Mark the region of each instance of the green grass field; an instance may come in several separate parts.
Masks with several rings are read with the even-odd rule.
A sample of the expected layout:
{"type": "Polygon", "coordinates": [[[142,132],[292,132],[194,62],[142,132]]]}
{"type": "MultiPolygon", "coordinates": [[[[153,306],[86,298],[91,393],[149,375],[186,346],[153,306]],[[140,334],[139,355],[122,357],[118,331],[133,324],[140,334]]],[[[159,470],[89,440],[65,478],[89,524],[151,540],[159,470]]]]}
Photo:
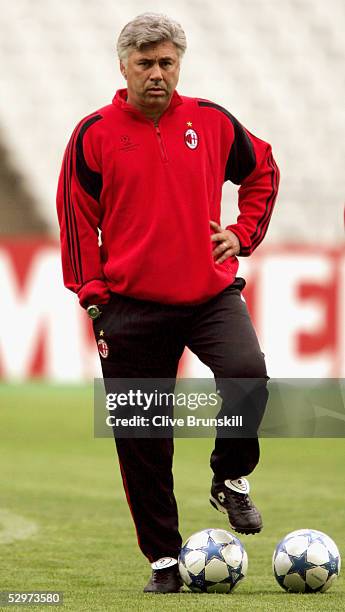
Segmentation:
{"type": "MultiPolygon", "coordinates": [[[[298,528],[309,527],[325,531],[335,540],[344,558],[345,507],[344,492],[345,439],[267,439],[262,441],[262,461],[251,478],[253,496],[263,515],[265,527],[261,535],[240,537],[249,555],[249,569],[247,578],[232,595],[210,595],[186,593],[170,595],[143,595],[142,590],[151,570],[137,546],[134,529],[122,489],[113,440],[93,438],[93,387],[57,387],[32,384],[27,386],[0,386],[0,590],[47,590],[64,592],[63,610],[79,611],[140,610],[160,611],[171,610],[235,610],[277,611],[280,607],[286,610],[339,611],[345,608],[344,577],[340,577],[326,594],[294,595],[283,592],[272,577],[271,558],[275,544],[288,532],[298,528]]],[[[175,484],[180,513],[180,528],[184,540],[195,531],[210,527],[227,528],[226,517],[212,509],[208,502],[211,472],[208,466],[212,440],[179,439],[175,446],[175,484]]],[[[46,610],[47,606],[34,606],[36,610],[46,610]]],[[[4,610],[24,608],[13,606],[4,610]]]]}

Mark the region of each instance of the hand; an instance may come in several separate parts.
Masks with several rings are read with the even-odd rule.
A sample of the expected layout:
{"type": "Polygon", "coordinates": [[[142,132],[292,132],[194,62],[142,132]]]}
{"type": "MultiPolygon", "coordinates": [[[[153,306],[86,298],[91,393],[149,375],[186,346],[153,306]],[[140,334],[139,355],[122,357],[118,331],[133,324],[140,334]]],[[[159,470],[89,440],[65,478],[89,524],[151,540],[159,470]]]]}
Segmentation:
{"type": "Polygon", "coordinates": [[[213,251],[213,256],[216,261],[216,263],[220,264],[230,257],[237,255],[240,251],[240,243],[238,237],[234,233],[229,230],[222,229],[220,225],[210,219],[211,228],[217,233],[212,234],[211,241],[218,244],[213,251]]]}

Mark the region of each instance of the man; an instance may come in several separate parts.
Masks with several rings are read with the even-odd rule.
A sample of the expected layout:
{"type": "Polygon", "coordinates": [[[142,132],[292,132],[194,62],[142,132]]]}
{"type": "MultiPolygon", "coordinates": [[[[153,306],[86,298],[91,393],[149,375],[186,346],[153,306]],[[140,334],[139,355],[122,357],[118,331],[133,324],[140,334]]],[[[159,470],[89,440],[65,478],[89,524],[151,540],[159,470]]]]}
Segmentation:
{"type": "MultiPolygon", "coordinates": [[[[180,96],[176,91],[182,56],[186,48],[185,35],[180,25],[164,16],[146,13],[127,24],[120,34],[117,46],[121,72],[127,82],[127,88],[117,91],[112,103],[84,118],[76,128],[66,150],[59,182],[57,202],[61,236],[64,284],[78,294],[81,305],[94,320],[94,328],[105,380],[112,378],[175,378],[180,357],[186,345],[212,370],[221,389],[224,405],[231,405],[231,386],[226,382],[236,379],[259,380],[251,396],[251,404],[259,422],[267,401],[265,363],[241,293],[245,282],[236,276],[238,265],[237,255],[249,256],[264,238],[276,198],[279,175],[269,145],[251,134],[224,108],[207,100],[180,96]],[[238,222],[224,229],[220,225],[222,185],[226,179],[240,185],[238,222]],[[102,245],[97,244],[100,229],[102,245]]],[[[140,548],[152,564],[152,575],[144,592],[178,592],[181,584],[176,561],[181,546],[172,473],[173,442],[171,438],[124,439],[118,437],[116,441],[124,487],[136,527],[140,548]]],[[[228,516],[231,527],[241,533],[258,533],[262,527],[261,516],[249,496],[249,485],[244,476],[252,472],[260,459],[257,436],[230,439],[217,436],[210,463],[214,474],[211,489],[211,504],[228,516]]]]}

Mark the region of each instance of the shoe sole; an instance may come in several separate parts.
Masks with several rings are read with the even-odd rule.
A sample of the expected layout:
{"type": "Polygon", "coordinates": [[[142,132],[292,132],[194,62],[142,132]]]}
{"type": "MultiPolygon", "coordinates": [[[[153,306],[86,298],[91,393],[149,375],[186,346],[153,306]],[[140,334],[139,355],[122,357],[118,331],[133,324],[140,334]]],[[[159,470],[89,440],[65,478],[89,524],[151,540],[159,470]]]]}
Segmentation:
{"type": "Polygon", "coordinates": [[[224,514],[228,515],[229,523],[231,528],[238,533],[243,534],[250,535],[254,535],[262,530],[262,525],[256,528],[242,528],[234,526],[230,521],[230,519],[227,511],[214,497],[210,496],[210,503],[215,509],[224,514]]]}

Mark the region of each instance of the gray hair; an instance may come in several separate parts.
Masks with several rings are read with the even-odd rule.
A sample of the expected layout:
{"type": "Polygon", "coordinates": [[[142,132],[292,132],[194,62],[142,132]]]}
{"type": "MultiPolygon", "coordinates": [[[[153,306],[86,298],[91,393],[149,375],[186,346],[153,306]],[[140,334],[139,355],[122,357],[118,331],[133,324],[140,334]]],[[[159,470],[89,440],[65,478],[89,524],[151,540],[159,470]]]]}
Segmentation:
{"type": "Polygon", "coordinates": [[[166,16],[162,14],[148,12],[138,16],[131,21],[122,29],[117,42],[117,52],[120,60],[126,64],[130,50],[139,50],[148,45],[170,40],[176,47],[181,58],[187,48],[186,36],[180,24],[166,16]]]}

